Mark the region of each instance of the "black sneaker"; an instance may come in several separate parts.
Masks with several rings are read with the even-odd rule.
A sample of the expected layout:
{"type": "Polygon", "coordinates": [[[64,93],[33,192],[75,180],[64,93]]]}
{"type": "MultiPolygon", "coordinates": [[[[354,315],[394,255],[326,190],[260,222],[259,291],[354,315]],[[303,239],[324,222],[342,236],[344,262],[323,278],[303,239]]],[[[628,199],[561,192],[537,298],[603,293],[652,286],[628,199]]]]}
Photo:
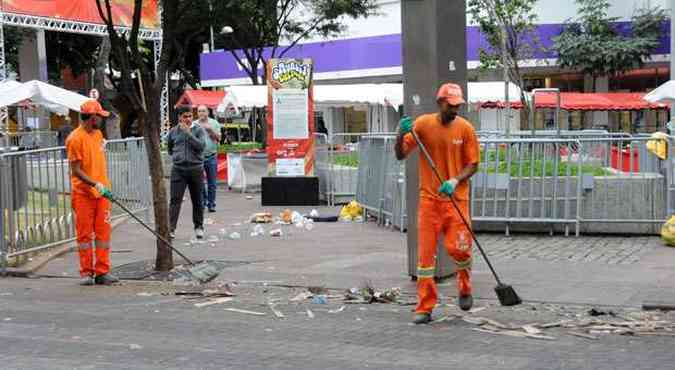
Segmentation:
{"type": "Polygon", "coordinates": [[[119,279],[114,276],[115,275],[107,274],[103,274],[105,275],[100,275],[95,277],[95,283],[98,285],[111,285],[119,282],[119,279]]]}
{"type": "Polygon", "coordinates": [[[459,307],[464,311],[468,311],[472,308],[473,304],[473,299],[471,294],[468,295],[460,296],[458,302],[459,300],[459,307]]]}
{"type": "Polygon", "coordinates": [[[204,238],[204,232],[203,228],[198,228],[196,229],[195,230],[195,234],[197,239],[201,239],[200,240],[204,238]]]}
{"type": "Polygon", "coordinates": [[[431,322],[431,314],[429,313],[417,313],[414,318],[413,323],[417,325],[423,324],[427,324],[431,322]]]}
{"type": "Polygon", "coordinates": [[[209,213],[215,213],[216,211],[215,207],[209,207],[208,210],[209,213]]]}

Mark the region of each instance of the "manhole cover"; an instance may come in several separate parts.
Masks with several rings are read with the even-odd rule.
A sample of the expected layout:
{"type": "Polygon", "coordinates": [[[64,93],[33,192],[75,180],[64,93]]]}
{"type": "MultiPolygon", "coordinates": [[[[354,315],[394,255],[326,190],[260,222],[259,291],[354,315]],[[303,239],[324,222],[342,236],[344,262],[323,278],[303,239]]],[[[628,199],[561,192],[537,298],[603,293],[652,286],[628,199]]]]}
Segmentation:
{"type": "MultiPolygon", "coordinates": [[[[177,265],[171,272],[159,272],[154,270],[154,260],[143,260],[114,267],[111,272],[120,279],[127,280],[174,280],[178,278],[187,277],[188,273],[186,269],[189,266],[183,265],[177,265]]],[[[208,262],[220,271],[225,269],[254,263],[247,261],[233,261],[209,260],[208,262]]],[[[197,264],[203,261],[193,261],[197,264]]]]}

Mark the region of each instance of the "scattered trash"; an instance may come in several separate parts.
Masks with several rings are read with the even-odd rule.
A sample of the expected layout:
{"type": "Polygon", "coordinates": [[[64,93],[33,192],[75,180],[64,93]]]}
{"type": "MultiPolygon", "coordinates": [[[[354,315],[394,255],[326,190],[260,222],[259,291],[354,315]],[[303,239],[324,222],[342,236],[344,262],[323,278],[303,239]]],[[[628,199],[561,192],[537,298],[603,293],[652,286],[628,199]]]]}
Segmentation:
{"type": "Polygon", "coordinates": [[[488,308],[486,307],[476,307],[478,308],[474,308],[468,311],[468,312],[472,314],[483,311],[484,310],[488,308]]]}
{"type": "Polygon", "coordinates": [[[328,294],[328,290],[325,287],[321,286],[309,286],[307,289],[309,293],[316,295],[326,295],[328,294]]]}
{"type": "Polygon", "coordinates": [[[229,239],[232,240],[237,240],[241,239],[241,234],[237,232],[233,232],[229,235],[229,239]]]}
{"type": "Polygon", "coordinates": [[[310,319],[316,318],[315,317],[315,316],[313,312],[309,309],[306,309],[307,314],[310,319]]]}
{"type": "Polygon", "coordinates": [[[378,291],[373,288],[371,282],[366,282],[361,289],[352,288],[345,293],[344,299],[349,303],[364,303],[368,304],[377,303],[395,303],[400,295],[401,293],[401,289],[397,287],[383,290],[384,291],[378,291]]]}
{"type": "Polygon", "coordinates": [[[195,307],[200,308],[210,306],[212,305],[225,303],[233,301],[233,298],[227,297],[223,297],[221,298],[217,298],[206,302],[196,303],[194,305],[195,307]]]}
{"type": "Polygon", "coordinates": [[[3,321],[12,321],[12,318],[8,317],[6,319],[5,317],[3,321]]]}
{"type": "Polygon", "coordinates": [[[314,221],[311,219],[306,219],[304,222],[304,226],[307,231],[309,231],[313,230],[314,226],[314,221]]]}
{"type": "Polygon", "coordinates": [[[529,334],[541,334],[542,332],[543,331],[537,328],[532,325],[525,325],[521,327],[523,328],[522,329],[529,334]]]}
{"type": "Polygon", "coordinates": [[[357,217],[361,217],[362,222],[362,218],[363,208],[356,201],[352,201],[343,207],[340,212],[339,217],[340,221],[346,222],[350,222],[355,221],[357,217]]]}
{"type": "Polygon", "coordinates": [[[262,225],[258,224],[254,226],[254,228],[250,235],[253,237],[263,236],[265,235],[265,231],[262,225]]]}
{"type": "Polygon", "coordinates": [[[285,316],[281,311],[276,308],[274,304],[269,304],[269,306],[271,310],[277,318],[285,318],[285,316]]]}
{"type": "Polygon", "coordinates": [[[302,222],[304,218],[303,217],[301,214],[295,211],[291,213],[291,221],[293,224],[297,224],[302,222]]]}
{"type": "Polygon", "coordinates": [[[320,216],[319,212],[315,209],[314,209],[310,212],[309,216],[313,218],[320,217],[320,216]]]}
{"type": "Polygon", "coordinates": [[[246,196],[246,200],[253,200],[254,198],[255,197],[248,195],[250,196],[246,196]]]}
{"type": "Polygon", "coordinates": [[[284,234],[283,233],[281,229],[275,229],[270,231],[270,236],[275,237],[280,237],[284,234]]]}
{"type": "Polygon", "coordinates": [[[314,304],[327,304],[327,296],[325,295],[317,295],[313,297],[312,302],[314,304]]]}
{"type": "Polygon", "coordinates": [[[250,221],[252,223],[272,223],[273,219],[272,214],[270,213],[265,212],[263,213],[256,213],[251,216],[250,221]]]}
{"type": "Polygon", "coordinates": [[[137,296],[146,297],[157,295],[155,293],[147,292],[140,292],[136,294],[137,296]]]}
{"type": "Polygon", "coordinates": [[[266,315],[265,313],[261,312],[252,311],[234,308],[226,308],[225,311],[240,313],[245,314],[253,315],[258,316],[262,316],[266,315]]]}
{"type": "Polygon", "coordinates": [[[0,292],[0,296],[11,296],[15,294],[11,292],[2,292],[1,294],[0,292]]]}
{"type": "Polygon", "coordinates": [[[291,224],[292,222],[292,218],[293,212],[289,209],[285,209],[280,215],[280,219],[281,223],[287,224],[291,224]]]}
{"type": "Polygon", "coordinates": [[[207,241],[210,243],[216,243],[220,241],[218,237],[214,235],[207,237],[207,241]]]}
{"type": "Polygon", "coordinates": [[[300,293],[293,298],[290,299],[290,301],[294,302],[298,302],[306,300],[313,297],[313,294],[310,292],[303,292],[301,293],[300,293]]]}
{"type": "Polygon", "coordinates": [[[130,249],[118,249],[116,250],[112,249],[111,248],[110,253],[116,254],[127,253],[131,253],[134,251],[130,249]]]}
{"type": "Polygon", "coordinates": [[[333,314],[343,312],[345,310],[346,306],[342,305],[344,306],[341,306],[341,307],[337,309],[330,310],[327,312],[333,314]]]}
{"type": "Polygon", "coordinates": [[[229,285],[225,284],[217,289],[190,290],[177,291],[173,294],[180,296],[210,297],[231,297],[236,296],[230,289],[229,285]]]}
{"type": "Polygon", "coordinates": [[[141,350],[143,347],[141,345],[135,344],[129,344],[129,348],[133,350],[141,350]]]}
{"type": "Polygon", "coordinates": [[[204,224],[207,225],[213,225],[215,224],[215,220],[211,218],[207,218],[204,220],[204,224]]]}
{"type": "Polygon", "coordinates": [[[595,317],[600,316],[609,315],[613,317],[616,317],[616,314],[612,311],[603,311],[593,308],[587,312],[591,316],[595,317]]]}

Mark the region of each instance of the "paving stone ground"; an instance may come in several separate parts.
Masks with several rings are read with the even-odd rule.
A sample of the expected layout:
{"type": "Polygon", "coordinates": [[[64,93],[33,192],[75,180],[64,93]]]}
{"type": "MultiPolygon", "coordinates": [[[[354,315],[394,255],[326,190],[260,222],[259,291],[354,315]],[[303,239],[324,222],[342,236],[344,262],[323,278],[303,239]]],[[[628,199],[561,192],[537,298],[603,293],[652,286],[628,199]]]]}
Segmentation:
{"type": "MultiPolygon", "coordinates": [[[[229,283],[237,295],[232,301],[197,309],[195,302],[172,294],[178,288],[168,283],[125,281],[121,286],[85,288],[77,286],[77,255],[69,254],[46,265],[35,279],[0,278],[0,369],[24,369],[448,369],[671,369],[673,337],[632,337],[607,334],[596,341],[575,337],[562,329],[551,330],[552,341],[507,337],[474,331],[475,326],[458,319],[421,327],[410,326],[412,305],[347,305],[340,313],[329,313],[345,304],[338,298],[327,305],[287,301],[308,286],[325,286],[337,292],[368,282],[378,288],[401,287],[403,303],[415,301],[415,287],[408,277],[405,235],[370,224],[317,224],[312,232],[286,228],[284,238],[244,238],[240,240],[222,240],[220,230],[247,232],[249,226],[235,225],[261,209],[258,198],[249,201],[241,194],[224,193],[219,198],[219,212],[209,215],[208,235],[219,240],[191,245],[192,232],[188,223],[181,224],[176,245],[194,259],[214,259],[231,262],[212,285],[229,283]],[[256,316],[226,310],[227,307],[262,312],[266,315],[256,316]],[[267,304],[272,300],[286,317],[277,319],[267,304]]],[[[546,322],[561,317],[581,317],[592,307],[624,313],[640,311],[641,302],[652,300],[675,303],[675,250],[661,246],[657,237],[554,237],[531,235],[480,234],[504,281],[513,284],[526,303],[516,308],[499,307],[493,293],[494,281],[481,259],[474,266],[474,288],[478,307],[487,307],[477,315],[508,323],[546,322]]],[[[113,265],[118,266],[154,259],[154,240],[138,225],[130,221],[113,232],[113,265]]],[[[451,279],[440,284],[441,305],[435,312],[437,319],[454,312],[455,282],[451,279]]],[[[319,208],[322,214],[336,213],[336,209],[319,208]]],[[[188,209],[181,220],[190,220],[188,209]]],[[[280,208],[267,208],[275,214],[280,208]]]]}

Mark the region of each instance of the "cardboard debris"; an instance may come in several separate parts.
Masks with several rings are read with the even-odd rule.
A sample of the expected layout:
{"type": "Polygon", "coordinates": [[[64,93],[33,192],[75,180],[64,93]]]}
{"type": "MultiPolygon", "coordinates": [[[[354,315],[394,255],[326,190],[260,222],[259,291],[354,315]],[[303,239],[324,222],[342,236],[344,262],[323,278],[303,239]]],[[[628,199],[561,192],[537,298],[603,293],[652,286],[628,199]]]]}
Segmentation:
{"type": "Polygon", "coordinates": [[[233,301],[233,298],[227,297],[223,297],[221,298],[217,298],[206,302],[196,303],[195,302],[194,306],[200,308],[210,306],[212,305],[225,303],[233,301]]]}
{"type": "Polygon", "coordinates": [[[234,312],[239,313],[252,315],[259,316],[265,316],[266,314],[262,312],[259,312],[246,310],[234,308],[226,308],[225,311],[234,312]]]}

